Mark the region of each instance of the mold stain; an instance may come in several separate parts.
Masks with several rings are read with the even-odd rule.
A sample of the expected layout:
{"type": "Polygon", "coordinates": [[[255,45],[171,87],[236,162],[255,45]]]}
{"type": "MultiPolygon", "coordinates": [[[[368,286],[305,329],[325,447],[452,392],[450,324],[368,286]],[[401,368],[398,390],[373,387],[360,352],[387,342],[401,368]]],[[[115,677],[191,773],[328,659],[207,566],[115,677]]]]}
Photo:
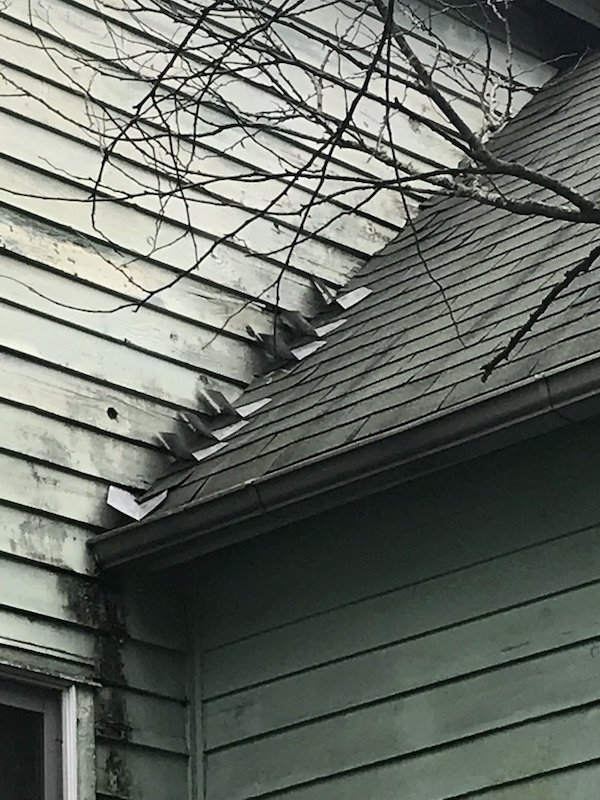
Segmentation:
{"type": "Polygon", "coordinates": [[[95,697],[95,732],[97,738],[113,744],[103,765],[99,765],[104,771],[102,782],[106,784],[111,792],[122,798],[129,798],[131,794],[131,777],[124,758],[117,746],[128,743],[131,738],[131,730],[124,693],[126,682],[123,660],[123,646],[126,635],[125,625],[118,592],[114,587],[95,581],[86,581],[77,576],[65,575],[61,581],[61,589],[64,595],[65,604],[74,618],[82,625],[95,630],[95,678],[100,685],[95,697]]]}

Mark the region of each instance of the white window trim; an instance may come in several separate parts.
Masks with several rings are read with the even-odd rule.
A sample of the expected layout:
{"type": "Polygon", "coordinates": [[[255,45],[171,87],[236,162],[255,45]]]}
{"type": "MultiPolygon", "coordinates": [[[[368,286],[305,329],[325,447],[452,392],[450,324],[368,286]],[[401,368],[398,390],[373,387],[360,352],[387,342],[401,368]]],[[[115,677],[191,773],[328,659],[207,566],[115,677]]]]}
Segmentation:
{"type": "Polygon", "coordinates": [[[62,715],[62,738],[63,800],[78,800],[78,739],[77,735],[78,717],[77,711],[78,707],[77,688],[73,685],[62,691],[61,705],[62,715]]]}
{"type": "Polygon", "coordinates": [[[61,759],[62,782],[60,800],[80,800],[78,766],[78,693],[76,685],[69,685],[29,673],[25,675],[10,671],[0,673],[0,701],[4,693],[8,702],[11,696],[18,698],[18,707],[37,709],[37,702],[28,703],[28,691],[35,695],[36,690],[54,692],[59,702],[59,718],[61,741],[60,755],[61,759]],[[6,695],[3,688],[6,687],[6,695]]]}

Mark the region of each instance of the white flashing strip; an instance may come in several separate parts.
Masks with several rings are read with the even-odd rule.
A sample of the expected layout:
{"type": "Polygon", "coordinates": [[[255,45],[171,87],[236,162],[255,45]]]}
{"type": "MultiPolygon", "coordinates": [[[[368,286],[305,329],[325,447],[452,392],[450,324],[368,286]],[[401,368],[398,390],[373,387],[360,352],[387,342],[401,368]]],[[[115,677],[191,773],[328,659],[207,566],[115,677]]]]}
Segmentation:
{"type": "Polygon", "coordinates": [[[271,398],[267,397],[238,407],[234,410],[244,419],[250,416],[260,409],[266,405],[271,402],[271,398]]]}
{"type": "Polygon", "coordinates": [[[218,429],[214,429],[212,432],[215,438],[221,442],[225,441],[239,430],[247,425],[249,421],[243,419],[229,425],[218,429]]]}
{"type": "Polygon", "coordinates": [[[347,309],[353,306],[364,299],[373,292],[367,287],[359,287],[345,294],[337,296],[336,301],[342,308],[347,309]]]}
{"type": "Polygon", "coordinates": [[[295,358],[299,360],[302,360],[326,344],[325,340],[318,340],[290,349],[295,358]]]}
{"type": "Polygon", "coordinates": [[[225,427],[218,429],[212,431],[213,437],[219,440],[217,444],[196,451],[192,454],[197,461],[201,461],[223,449],[227,444],[227,439],[248,424],[248,417],[271,401],[271,398],[264,398],[238,407],[234,410],[242,419],[225,427]]]}
{"type": "Polygon", "coordinates": [[[323,325],[315,329],[320,339],[338,328],[346,322],[347,320],[344,318],[323,325]]]}
{"type": "Polygon", "coordinates": [[[110,486],[108,491],[107,500],[107,504],[129,517],[139,521],[164,502],[168,494],[168,490],[165,490],[159,494],[139,504],[134,495],[127,491],[115,486],[110,486]]]}
{"type": "Polygon", "coordinates": [[[201,461],[218,452],[227,446],[227,442],[220,442],[218,443],[203,449],[198,450],[193,452],[193,456],[196,461],[201,461]]]}

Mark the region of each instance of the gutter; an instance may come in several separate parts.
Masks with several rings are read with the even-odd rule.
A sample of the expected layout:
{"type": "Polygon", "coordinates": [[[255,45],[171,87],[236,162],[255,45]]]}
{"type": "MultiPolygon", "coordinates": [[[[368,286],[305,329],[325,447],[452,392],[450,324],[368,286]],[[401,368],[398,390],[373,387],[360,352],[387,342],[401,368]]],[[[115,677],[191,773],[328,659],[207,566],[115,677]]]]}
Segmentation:
{"type": "Polygon", "coordinates": [[[93,538],[90,543],[102,569],[159,569],[187,561],[330,509],[477,456],[557,429],[600,413],[600,355],[596,354],[539,374],[425,418],[347,445],[332,452],[305,460],[284,469],[244,482],[181,507],[161,512],[93,538]]]}

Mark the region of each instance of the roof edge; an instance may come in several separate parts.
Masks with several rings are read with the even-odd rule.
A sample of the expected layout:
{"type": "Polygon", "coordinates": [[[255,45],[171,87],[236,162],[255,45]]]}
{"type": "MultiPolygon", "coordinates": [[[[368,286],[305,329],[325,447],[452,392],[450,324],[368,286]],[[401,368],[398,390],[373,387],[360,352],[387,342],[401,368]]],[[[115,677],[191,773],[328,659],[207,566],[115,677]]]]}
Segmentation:
{"type": "Polygon", "coordinates": [[[600,27],[600,10],[592,4],[591,0],[547,0],[553,5],[577,18],[582,20],[596,27],[600,27]]]}
{"type": "Polygon", "coordinates": [[[489,393],[485,396],[390,431],[367,438],[331,452],[237,485],[184,506],[163,512],[94,537],[90,542],[102,569],[159,569],[196,558],[301,519],[493,450],[539,435],[600,413],[600,355],[595,355],[556,369],[535,375],[525,381],[489,393]]]}

